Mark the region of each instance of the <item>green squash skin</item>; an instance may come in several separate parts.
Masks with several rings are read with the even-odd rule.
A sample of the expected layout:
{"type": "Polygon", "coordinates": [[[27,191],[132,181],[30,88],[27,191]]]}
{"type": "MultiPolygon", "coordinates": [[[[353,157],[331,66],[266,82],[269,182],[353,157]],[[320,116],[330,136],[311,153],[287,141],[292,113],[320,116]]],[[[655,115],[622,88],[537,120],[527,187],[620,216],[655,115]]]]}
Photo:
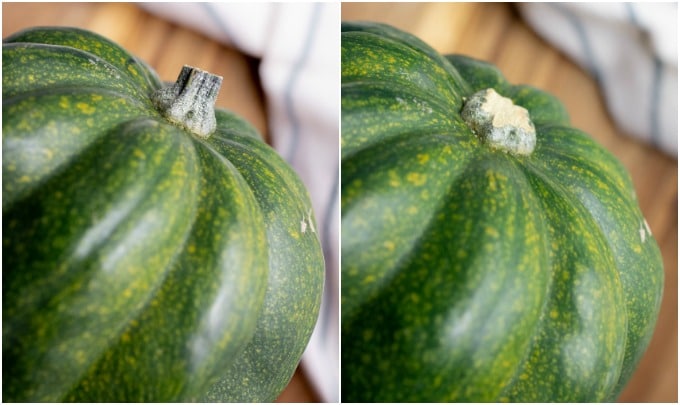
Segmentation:
{"type": "Polygon", "coordinates": [[[150,95],[162,85],[153,71],[118,46],[95,34],[73,28],[38,28],[16,34],[3,42],[3,401],[59,402],[273,401],[290,380],[316,322],[323,286],[323,259],[307,192],[294,171],[264,142],[252,126],[231,112],[216,109],[217,131],[204,141],[165,120],[154,108],[150,95]]]}
{"type": "Polygon", "coordinates": [[[585,134],[571,127],[564,107],[553,96],[529,86],[509,84],[493,65],[463,56],[441,56],[417,38],[386,25],[364,22],[343,22],[341,40],[342,96],[341,351],[343,402],[583,402],[614,401],[628,381],[651,338],[660,305],[663,283],[663,266],[660,252],[640,212],[630,177],[620,162],[585,134]],[[489,87],[528,110],[537,132],[537,146],[531,155],[520,156],[494,149],[480,141],[459,116],[466,97],[489,87]]]}

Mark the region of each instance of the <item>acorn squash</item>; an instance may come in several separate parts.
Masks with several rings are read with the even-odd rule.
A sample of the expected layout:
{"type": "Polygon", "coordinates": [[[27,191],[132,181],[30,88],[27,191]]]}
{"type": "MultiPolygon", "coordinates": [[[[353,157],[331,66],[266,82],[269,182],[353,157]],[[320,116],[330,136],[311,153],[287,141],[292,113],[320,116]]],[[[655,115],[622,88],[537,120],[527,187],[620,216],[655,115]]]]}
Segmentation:
{"type": "Polygon", "coordinates": [[[488,63],[459,55],[443,56],[416,37],[389,26],[365,22],[342,23],[341,46],[341,160],[341,259],[341,328],[342,400],[349,402],[550,402],[615,401],[650,341],[661,300],[663,269],[660,251],[639,208],[631,180],[622,164],[589,136],[570,126],[565,108],[552,96],[531,86],[509,84],[497,68],[488,63]]]}
{"type": "Polygon", "coordinates": [[[292,169],[265,143],[253,127],[230,111],[213,108],[222,78],[185,66],[176,83],[165,87],[150,68],[116,44],[96,34],[79,29],[50,27],[25,30],[4,40],[2,78],[3,292],[3,400],[12,402],[273,401],[290,380],[316,322],[323,285],[324,264],[307,191],[292,169]]]}

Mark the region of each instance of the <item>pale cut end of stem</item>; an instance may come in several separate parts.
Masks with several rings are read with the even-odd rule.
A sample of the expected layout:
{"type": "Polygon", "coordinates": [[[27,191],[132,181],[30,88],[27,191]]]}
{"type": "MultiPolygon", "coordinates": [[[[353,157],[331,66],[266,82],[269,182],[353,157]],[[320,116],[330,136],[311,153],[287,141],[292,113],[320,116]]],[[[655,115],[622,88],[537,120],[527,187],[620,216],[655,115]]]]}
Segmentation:
{"type": "Polygon", "coordinates": [[[531,155],[536,145],[536,130],[530,118],[528,110],[513,103],[511,99],[501,96],[494,89],[490,88],[475,93],[466,101],[461,114],[463,119],[477,136],[493,148],[500,149],[518,155],[531,155]]]}
{"type": "Polygon", "coordinates": [[[189,66],[184,66],[181,71],[176,82],[155,92],[152,97],[154,103],[159,111],[170,121],[185,128],[200,138],[207,138],[216,130],[215,105],[223,77],[189,66]]]}

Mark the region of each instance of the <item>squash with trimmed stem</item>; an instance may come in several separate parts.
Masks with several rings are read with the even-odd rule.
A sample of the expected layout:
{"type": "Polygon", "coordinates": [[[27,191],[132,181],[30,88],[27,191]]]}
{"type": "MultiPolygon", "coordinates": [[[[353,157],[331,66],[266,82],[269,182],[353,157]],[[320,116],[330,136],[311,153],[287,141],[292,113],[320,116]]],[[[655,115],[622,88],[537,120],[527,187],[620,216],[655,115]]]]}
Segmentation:
{"type": "Polygon", "coordinates": [[[273,401],[292,377],[316,321],[323,284],[324,263],[307,192],[294,171],[265,143],[253,127],[234,113],[214,107],[222,78],[197,69],[185,66],[175,84],[164,87],[150,68],[116,44],[96,34],[76,28],[34,28],[13,35],[3,41],[3,163],[3,401],[163,402],[168,401],[273,401]]]}
{"type": "Polygon", "coordinates": [[[588,136],[570,125],[564,107],[551,95],[526,85],[510,85],[495,66],[463,56],[443,56],[414,36],[389,26],[365,22],[344,22],[341,35],[342,97],[341,287],[342,399],[349,402],[492,402],[611,401],[617,398],[650,341],[661,301],[663,268],[659,249],[639,208],[631,181],[623,165],[588,136]]]}

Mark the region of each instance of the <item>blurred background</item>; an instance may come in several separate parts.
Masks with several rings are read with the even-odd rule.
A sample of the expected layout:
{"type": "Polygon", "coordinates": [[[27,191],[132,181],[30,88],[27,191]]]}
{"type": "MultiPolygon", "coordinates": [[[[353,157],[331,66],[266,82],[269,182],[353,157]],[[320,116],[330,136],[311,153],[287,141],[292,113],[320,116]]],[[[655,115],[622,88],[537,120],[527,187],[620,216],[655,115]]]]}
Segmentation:
{"type": "MultiPolygon", "coordinates": [[[[573,126],[588,133],[620,159],[631,174],[642,210],[662,251],[665,269],[665,287],[661,310],[652,341],[635,374],[619,400],[623,402],[678,402],[677,347],[678,316],[677,305],[678,189],[677,164],[677,48],[675,58],[675,85],[666,83],[666,89],[671,90],[672,115],[666,128],[676,126],[662,134],[668,140],[653,139],[650,133],[614,119],[611,106],[605,97],[604,78],[597,76],[597,71],[581,67],[563,51],[537,33],[525,18],[532,12],[524,9],[527,5],[504,3],[342,3],[341,15],[342,20],[367,20],[387,23],[415,35],[441,53],[460,53],[493,63],[503,72],[510,83],[530,84],[551,93],[563,102],[570,115],[573,126]]],[[[568,32],[559,20],[550,20],[539,13],[535,18],[542,19],[556,37],[576,36],[579,40],[593,31],[568,32]]],[[[648,110],[634,93],[627,98],[615,100],[632,107],[632,115],[647,116],[648,110]]],[[[666,41],[670,48],[677,47],[677,24],[666,41]]],[[[565,10],[571,26],[578,26],[577,11],[565,10]]],[[[630,71],[617,86],[623,86],[640,78],[630,71]]],[[[608,11],[598,9],[591,21],[606,21],[608,11]]],[[[677,5],[670,5],[671,22],[677,23],[677,5]]],[[[655,39],[648,33],[641,33],[649,43],[655,39]]],[[[625,21],[614,20],[615,27],[625,26],[625,21]]],[[[641,11],[638,23],[644,23],[643,17],[649,17],[641,11]]],[[[623,70],[631,67],[623,63],[623,70]]]]}
{"type": "Polygon", "coordinates": [[[317,223],[317,233],[321,238],[327,263],[326,292],[320,321],[300,367],[276,402],[337,402],[338,382],[337,294],[332,293],[337,290],[337,247],[339,208],[337,203],[338,156],[339,86],[339,4],[288,4],[172,3],[2,3],[2,38],[25,28],[48,25],[73,26],[91,30],[112,40],[150,65],[165,82],[174,82],[184,64],[194,66],[224,77],[216,106],[234,111],[255,126],[298,172],[310,192],[317,223]]]}

